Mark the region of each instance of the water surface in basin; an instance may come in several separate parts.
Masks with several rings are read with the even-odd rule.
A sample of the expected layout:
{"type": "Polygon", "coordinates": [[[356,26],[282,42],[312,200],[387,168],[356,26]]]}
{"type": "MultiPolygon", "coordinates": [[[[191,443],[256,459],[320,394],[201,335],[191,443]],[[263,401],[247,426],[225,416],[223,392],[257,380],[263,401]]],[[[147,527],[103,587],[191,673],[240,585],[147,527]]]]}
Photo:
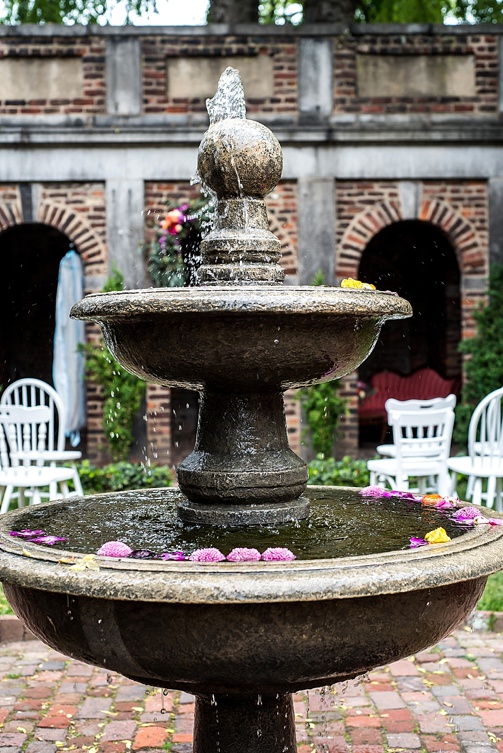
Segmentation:
{"type": "Polygon", "coordinates": [[[441,525],[452,539],[467,531],[467,527],[450,520],[453,510],[441,511],[431,507],[423,507],[421,503],[394,498],[389,499],[363,498],[356,490],[310,487],[306,493],[311,503],[311,514],[307,520],[276,527],[227,528],[204,526],[188,526],[177,519],[176,502],[181,496],[178,491],[161,489],[100,495],[79,500],[67,500],[56,505],[33,507],[23,512],[22,528],[44,529],[47,533],[67,537],[66,541],[59,544],[62,549],[83,553],[94,553],[105,541],[120,540],[134,549],[147,549],[158,553],[179,550],[188,554],[201,547],[217,547],[226,555],[235,547],[253,547],[262,552],[269,547],[288,547],[300,559],[321,559],[373,554],[409,548],[409,536],[421,537],[441,525]]]}

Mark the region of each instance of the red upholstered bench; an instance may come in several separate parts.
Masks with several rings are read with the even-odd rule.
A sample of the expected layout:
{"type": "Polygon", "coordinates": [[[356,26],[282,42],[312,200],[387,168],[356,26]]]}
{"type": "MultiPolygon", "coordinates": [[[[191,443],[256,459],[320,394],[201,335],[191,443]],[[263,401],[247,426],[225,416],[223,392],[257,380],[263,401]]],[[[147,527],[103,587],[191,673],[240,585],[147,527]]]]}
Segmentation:
{"type": "Polygon", "coordinates": [[[457,393],[457,379],[444,379],[434,370],[430,368],[424,368],[405,377],[390,371],[384,371],[374,374],[371,380],[369,393],[361,402],[359,406],[359,419],[360,425],[381,425],[383,434],[386,432],[387,418],[385,403],[389,397],[400,400],[417,399],[428,399],[436,397],[445,397],[452,393],[457,393]]]}

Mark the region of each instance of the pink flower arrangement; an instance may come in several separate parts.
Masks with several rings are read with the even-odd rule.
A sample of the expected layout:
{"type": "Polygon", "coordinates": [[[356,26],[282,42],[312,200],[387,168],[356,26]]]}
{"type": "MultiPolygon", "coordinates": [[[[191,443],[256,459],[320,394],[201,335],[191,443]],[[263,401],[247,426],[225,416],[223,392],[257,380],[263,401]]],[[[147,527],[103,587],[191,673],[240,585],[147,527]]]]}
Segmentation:
{"type": "Polygon", "coordinates": [[[257,561],[261,559],[261,554],[257,549],[253,548],[238,547],[234,549],[227,555],[226,559],[231,562],[257,561]]]}
{"type": "Polygon", "coordinates": [[[189,557],[188,560],[195,562],[203,562],[207,563],[214,562],[218,562],[222,561],[226,559],[222,552],[216,548],[204,548],[195,550],[189,557]]]}
{"type": "Polygon", "coordinates": [[[282,547],[278,547],[276,548],[269,548],[264,551],[261,556],[261,559],[265,561],[288,561],[296,559],[296,557],[289,549],[282,547]]]}
{"type": "Polygon", "coordinates": [[[97,551],[96,554],[100,556],[103,556],[119,558],[125,558],[129,556],[133,550],[129,546],[124,543],[120,541],[108,541],[101,546],[97,551]]]}

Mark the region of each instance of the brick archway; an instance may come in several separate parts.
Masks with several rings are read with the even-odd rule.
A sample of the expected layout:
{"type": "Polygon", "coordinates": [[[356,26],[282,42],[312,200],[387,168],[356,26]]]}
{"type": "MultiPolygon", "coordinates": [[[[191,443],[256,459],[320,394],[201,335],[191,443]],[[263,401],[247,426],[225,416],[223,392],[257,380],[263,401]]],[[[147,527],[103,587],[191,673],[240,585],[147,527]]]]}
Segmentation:
{"type": "Polygon", "coordinates": [[[55,228],[66,235],[75,246],[81,257],[86,275],[86,268],[90,262],[96,264],[96,257],[104,261],[106,257],[105,244],[90,225],[73,209],[61,203],[42,199],[38,208],[37,221],[55,228]]]}
{"type": "MultiPolygon", "coordinates": [[[[356,214],[345,231],[339,244],[337,256],[337,273],[338,277],[348,276],[357,277],[361,257],[368,243],[379,231],[392,224],[404,220],[399,203],[384,201],[356,214]]],[[[442,199],[428,198],[421,201],[417,219],[433,224],[445,233],[453,246],[462,274],[467,274],[475,267],[480,269],[477,240],[475,228],[462,214],[442,199]]]]}

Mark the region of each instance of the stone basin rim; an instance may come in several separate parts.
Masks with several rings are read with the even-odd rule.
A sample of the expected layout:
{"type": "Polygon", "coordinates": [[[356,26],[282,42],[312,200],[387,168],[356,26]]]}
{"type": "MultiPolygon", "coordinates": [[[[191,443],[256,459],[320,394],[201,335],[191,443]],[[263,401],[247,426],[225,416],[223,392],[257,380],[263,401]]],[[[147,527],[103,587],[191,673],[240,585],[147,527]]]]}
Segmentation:
{"type": "MultiPolygon", "coordinates": [[[[257,562],[249,563],[206,563],[133,560],[96,557],[100,570],[72,571],[67,565],[58,563],[60,559],[74,555],[77,562],[84,554],[32,544],[10,537],[8,531],[18,526],[24,512],[17,510],[3,515],[0,524],[0,580],[36,589],[84,595],[113,600],[136,600],[157,602],[215,604],[309,601],[353,598],[410,591],[446,585],[486,576],[501,569],[503,562],[503,526],[478,526],[448,543],[415,549],[331,559],[301,560],[284,563],[257,562]]],[[[62,504],[58,501],[45,503],[43,507],[62,504]]],[[[168,490],[170,497],[180,493],[175,490],[168,490]]],[[[85,505],[92,497],[80,498],[85,505]]]]}
{"type": "Polygon", "coordinates": [[[111,319],[130,318],[132,314],[222,313],[227,314],[316,314],[336,316],[406,318],[412,316],[412,308],[409,302],[390,292],[358,290],[335,287],[277,286],[254,286],[238,287],[226,286],[171,288],[153,288],[90,294],[73,306],[70,316],[75,318],[104,321],[111,319]]]}

